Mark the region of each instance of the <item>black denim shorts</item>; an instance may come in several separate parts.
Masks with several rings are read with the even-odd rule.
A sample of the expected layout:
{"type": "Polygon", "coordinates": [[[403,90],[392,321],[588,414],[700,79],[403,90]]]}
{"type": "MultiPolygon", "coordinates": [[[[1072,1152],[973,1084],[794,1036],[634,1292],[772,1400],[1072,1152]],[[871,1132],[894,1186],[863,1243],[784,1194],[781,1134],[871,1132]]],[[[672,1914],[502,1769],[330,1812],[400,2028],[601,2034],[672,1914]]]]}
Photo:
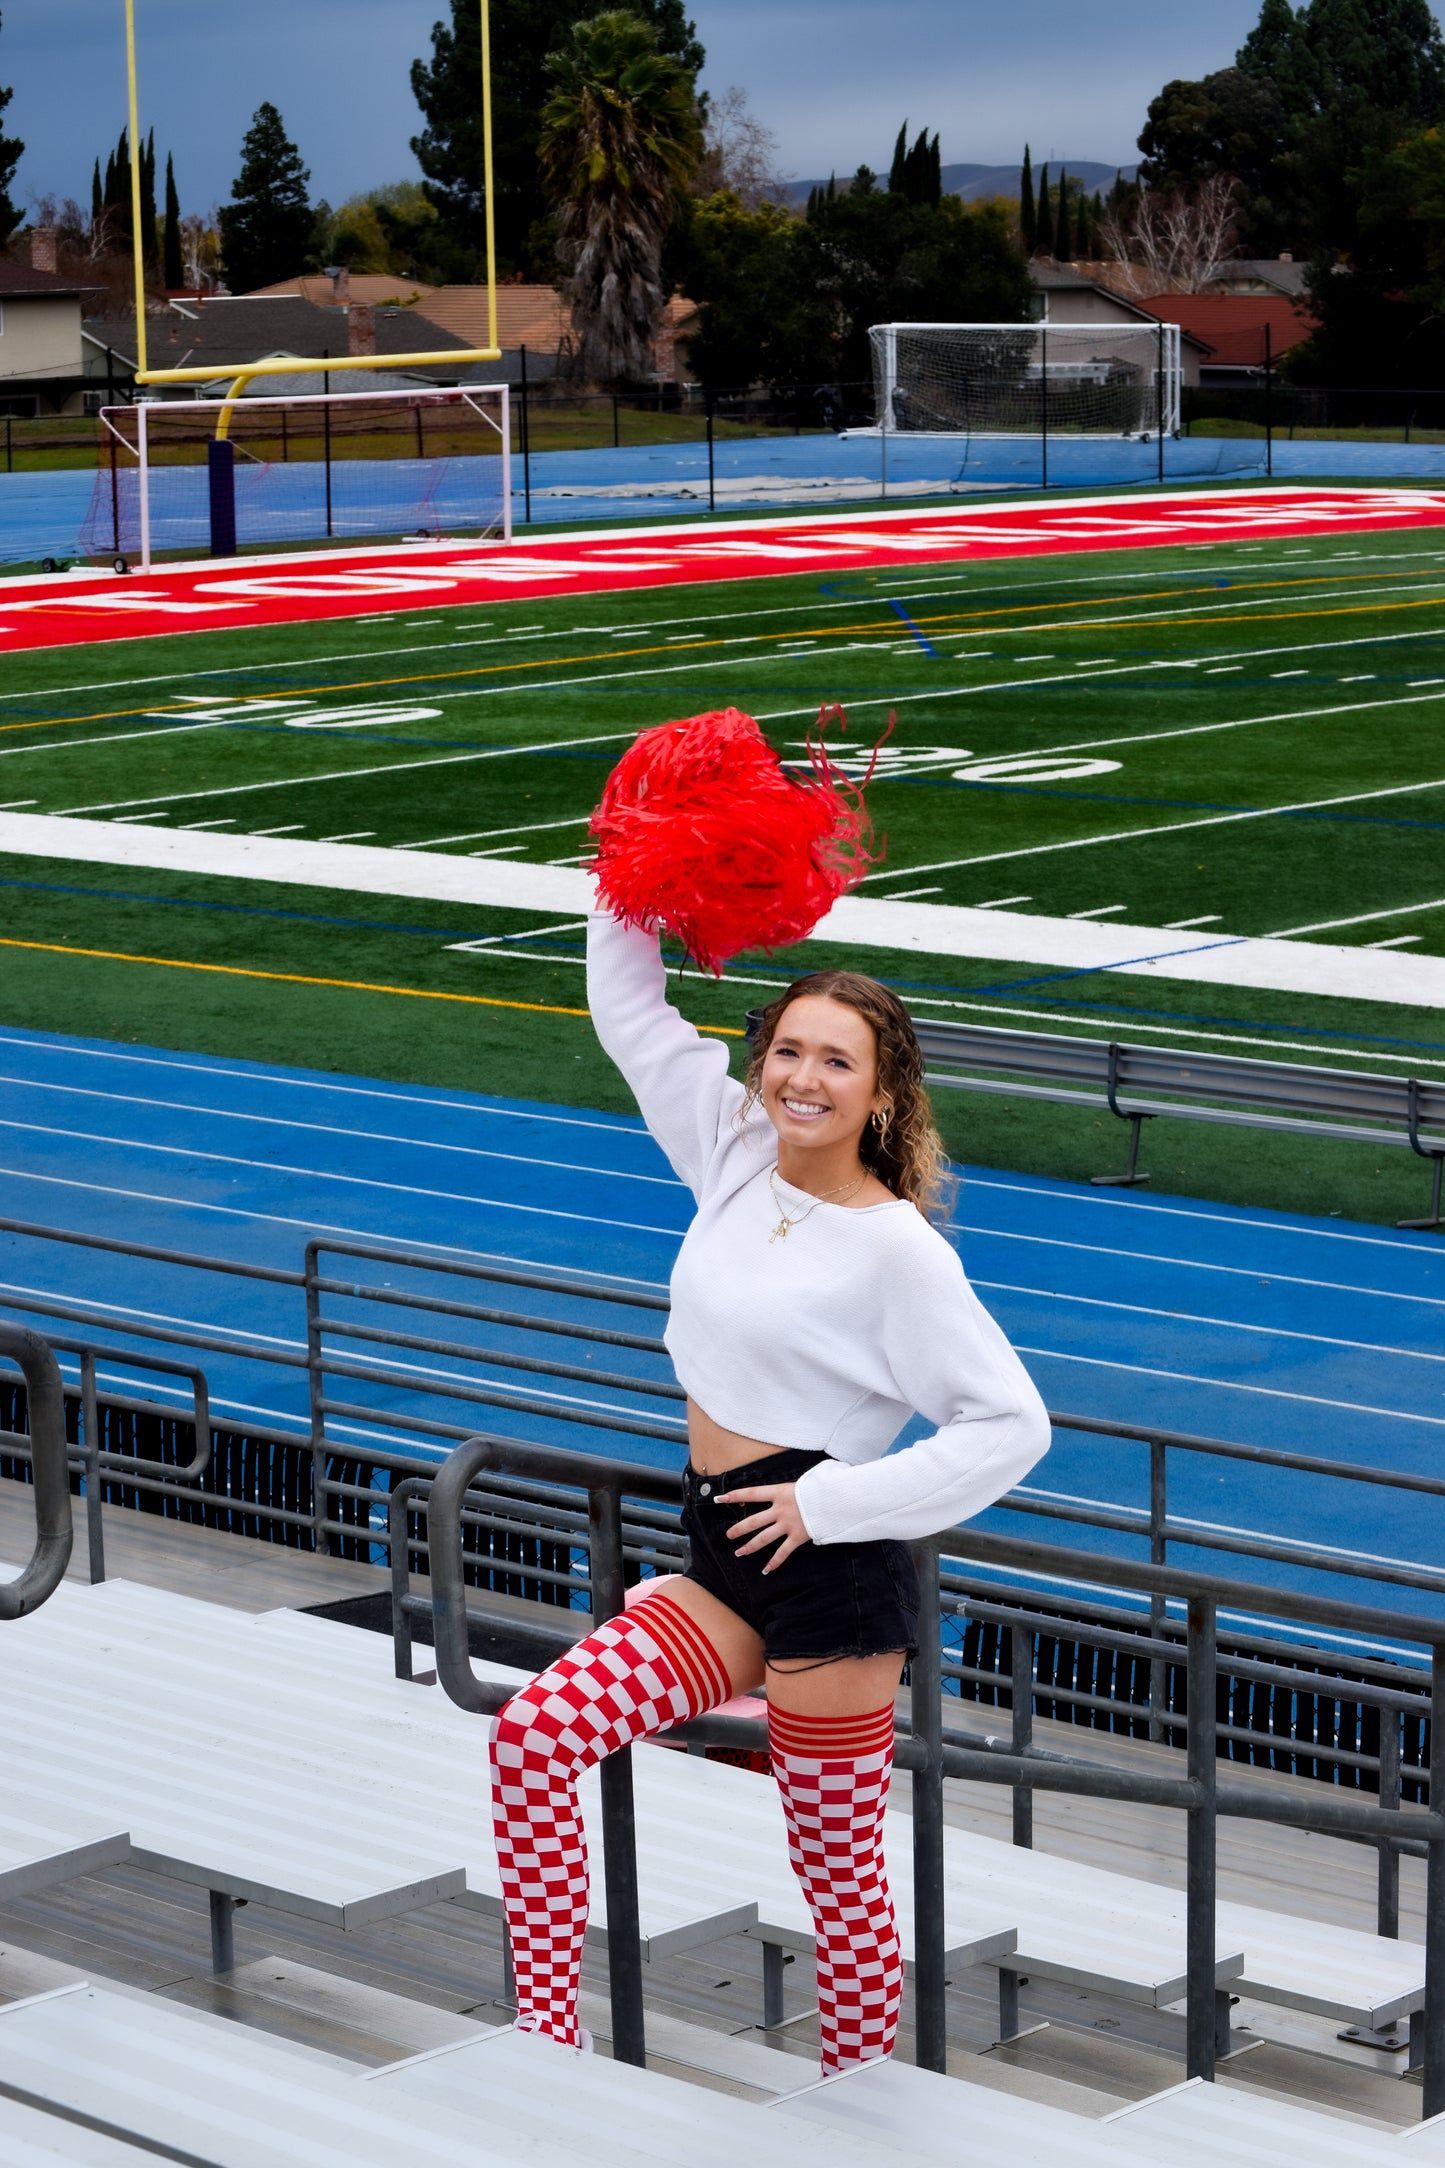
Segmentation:
{"type": "Polygon", "coordinates": [[[802,1545],[772,1573],[763,1572],[777,1546],[740,1556],[727,1531],[758,1508],[730,1503],[729,1493],[753,1487],[794,1482],[828,1456],[804,1450],[784,1450],[716,1476],[703,1476],[689,1464],[685,1471],[682,1525],[691,1547],[686,1574],[746,1622],[762,1639],[767,1660],[819,1662],[915,1649],[920,1589],[907,1545],[889,1540],[802,1545]]]}

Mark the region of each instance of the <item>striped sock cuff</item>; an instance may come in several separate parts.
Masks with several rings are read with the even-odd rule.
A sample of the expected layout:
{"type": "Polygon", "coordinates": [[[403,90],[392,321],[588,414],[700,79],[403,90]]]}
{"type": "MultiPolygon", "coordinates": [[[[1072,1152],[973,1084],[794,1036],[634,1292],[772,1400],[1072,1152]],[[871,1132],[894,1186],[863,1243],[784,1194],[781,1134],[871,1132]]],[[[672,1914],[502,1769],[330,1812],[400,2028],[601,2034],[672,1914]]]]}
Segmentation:
{"type": "Polygon", "coordinates": [[[731,1686],[725,1666],[698,1625],[683,1608],[661,1593],[634,1606],[628,1621],[641,1626],[652,1635],[676,1671],[696,1715],[715,1707],[730,1698],[731,1686]]]}
{"type": "Polygon", "coordinates": [[[775,1752],[810,1759],[860,1759],[891,1750],[894,1736],[894,1707],[892,1701],[879,1710],[858,1716],[811,1717],[780,1709],[770,1702],[768,1712],[770,1746],[775,1752]]]}

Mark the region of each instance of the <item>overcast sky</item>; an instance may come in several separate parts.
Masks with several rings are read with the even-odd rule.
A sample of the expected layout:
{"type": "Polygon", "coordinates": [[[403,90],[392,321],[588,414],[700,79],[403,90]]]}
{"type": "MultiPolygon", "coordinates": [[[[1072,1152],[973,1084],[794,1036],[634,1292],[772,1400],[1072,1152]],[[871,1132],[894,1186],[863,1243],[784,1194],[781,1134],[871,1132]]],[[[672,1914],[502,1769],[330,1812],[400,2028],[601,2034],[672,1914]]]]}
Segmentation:
{"type": "MultiPolygon", "coordinates": [[[[1148,100],[1166,80],[1225,66],[1258,14],[1258,0],[1091,0],[1030,0],[1016,9],[981,0],[694,0],[698,28],[709,55],[704,81],[716,90],[737,82],[778,138],[781,171],[794,178],[850,171],[861,161],[885,167],[901,120],[939,130],[943,161],[1010,162],[1030,139],[1036,156],[1129,163],[1148,100]]],[[[230,194],[242,134],[261,100],[275,102],[312,172],[312,193],[331,199],[417,172],[407,141],[420,125],[408,79],[411,59],[427,51],[439,0],[136,0],[141,53],[142,131],[154,123],[159,151],[174,150],[183,206],[200,209],[230,194]]],[[[51,193],[87,200],[93,158],[115,139],[124,120],[123,0],[3,0],[0,82],[15,86],[6,126],[28,144],[14,184],[20,200],[51,193]]]]}

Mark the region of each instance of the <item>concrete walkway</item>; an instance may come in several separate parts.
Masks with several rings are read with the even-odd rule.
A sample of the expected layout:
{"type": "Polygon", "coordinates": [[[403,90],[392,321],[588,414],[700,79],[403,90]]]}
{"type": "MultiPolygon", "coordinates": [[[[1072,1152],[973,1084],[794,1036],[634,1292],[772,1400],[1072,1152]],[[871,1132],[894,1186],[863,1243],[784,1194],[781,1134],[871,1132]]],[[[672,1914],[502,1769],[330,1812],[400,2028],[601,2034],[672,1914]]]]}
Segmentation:
{"type": "MultiPolygon", "coordinates": [[[[818,927],[815,938],[849,946],[1155,977],[1445,1009],[1445,958],[1309,941],[1189,934],[1158,927],[1061,919],[1040,915],[855,897],[845,897],[818,927]]],[[[19,813],[0,815],[0,854],[138,867],[577,917],[590,908],[591,880],[578,869],[486,861],[444,854],[272,837],[235,836],[19,813]]]]}

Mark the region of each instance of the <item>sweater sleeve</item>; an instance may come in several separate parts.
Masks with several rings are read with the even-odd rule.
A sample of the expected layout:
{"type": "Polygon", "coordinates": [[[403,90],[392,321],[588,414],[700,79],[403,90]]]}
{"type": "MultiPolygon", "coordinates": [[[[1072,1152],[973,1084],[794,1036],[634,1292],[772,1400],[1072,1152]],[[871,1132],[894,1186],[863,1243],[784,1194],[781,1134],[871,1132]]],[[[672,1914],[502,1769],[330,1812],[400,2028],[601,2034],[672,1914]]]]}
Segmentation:
{"type": "Polygon", "coordinates": [[[1037,1390],[1003,1332],[975,1295],[951,1246],[929,1229],[928,1238],[893,1270],[881,1320],[885,1352],[901,1399],[938,1427],[933,1436],[861,1466],[830,1459],[809,1470],[797,1484],[797,1506],[815,1544],[884,1539],[911,1540],[942,1531],[981,1512],[1016,1484],[1042,1458],[1050,1443],[1050,1423],[1037,1390]]]}
{"type": "Polygon", "coordinates": [[[667,1001],[665,971],[657,936],[625,925],[603,910],[589,919],[587,981],[589,1008],[599,1041],[632,1090],[648,1128],[682,1181],[698,1196],[711,1157],[744,1099],[743,1086],[729,1075],[727,1048],[720,1040],[701,1036],[667,1001]]]}

